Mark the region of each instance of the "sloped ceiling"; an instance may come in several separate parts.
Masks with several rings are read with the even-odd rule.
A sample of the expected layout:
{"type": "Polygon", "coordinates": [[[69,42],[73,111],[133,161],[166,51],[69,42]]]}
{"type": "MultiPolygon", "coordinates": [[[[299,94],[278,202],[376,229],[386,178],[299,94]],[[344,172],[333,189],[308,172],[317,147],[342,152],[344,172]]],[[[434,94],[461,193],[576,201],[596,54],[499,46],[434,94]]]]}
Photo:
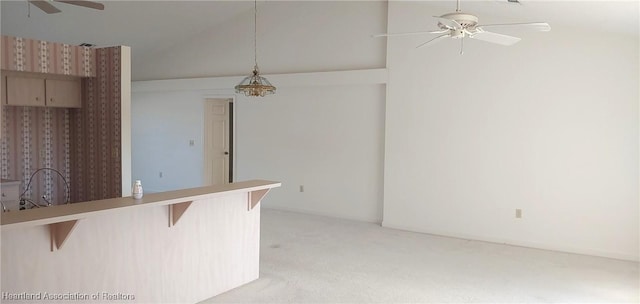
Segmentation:
{"type": "MultiPolygon", "coordinates": [[[[266,74],[317,72],[379,68],[384,68],[386,63],[386,39],[372,39],[371,34],[386,31],[386,2],[356,2],[352,1],[332,2],[290,1],[288,2],[270,2],[259,7],[258,20],[258,61],[261,71],[266,74]]],[[[250,11],[239,15],[234,19],[204,31],[179,44],[145,54],[140,65],[135,65],[139,77],[154,79],[214,76],[235,76],[250,73],[254,63],[253,26],[253,12],[250,11]]]]}
{"type": "MultiPolygon", "coordinates": [[[[33,7],[29,8],[26,0],[3,1],[1,5],[1,30],[2,34],[75,44],[86,42],[99,46],[126,45],[132,48],[132,75],[134,80],[240,75],[246,74],[251,69],[253,60],[253,1],[102,1],[105,5],[105,11],[96,11],[62,3],[54,3],[63,13],[48,15],[33,7]]],[[[258,30],[259,63],[264,73],[270,74],[385,67],[386,39],[371,39],[369,35],[386,31],[387,5],[385,1],[272,1],[259,1],[258,30]]],[[[521,4],[512,4],[502,0],[468,0],[461,3],[463,10],[479,15],[481,23],[548,21],[553,28],[564,27],[588,35],[590,31],[601,31],[627,35],[632,39],[638,39],[639,1],[562,1],[520,0],[521,4]]],[[[424,28],[405,29],[411,31],[433,29],[435,24],[431,16],[455,11],[455,0],[445,1],[424,1],[424,28]]]]}

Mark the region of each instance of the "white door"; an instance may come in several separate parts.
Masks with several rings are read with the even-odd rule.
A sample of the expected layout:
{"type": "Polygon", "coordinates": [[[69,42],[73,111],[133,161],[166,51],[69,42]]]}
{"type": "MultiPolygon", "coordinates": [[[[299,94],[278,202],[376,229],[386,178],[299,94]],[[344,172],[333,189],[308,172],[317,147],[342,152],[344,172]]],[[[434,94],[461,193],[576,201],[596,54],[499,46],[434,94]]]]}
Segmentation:
{"type": "Polygon", "coordinates": [[[225,184],[230,182],[230,174],[231,142],[232,134],[230,120],[231,116],[230,109],[230,99],[207,99],[205,106],[205,128],[204,132],[205,158],[205,179],[208,184],[225,184]]]}

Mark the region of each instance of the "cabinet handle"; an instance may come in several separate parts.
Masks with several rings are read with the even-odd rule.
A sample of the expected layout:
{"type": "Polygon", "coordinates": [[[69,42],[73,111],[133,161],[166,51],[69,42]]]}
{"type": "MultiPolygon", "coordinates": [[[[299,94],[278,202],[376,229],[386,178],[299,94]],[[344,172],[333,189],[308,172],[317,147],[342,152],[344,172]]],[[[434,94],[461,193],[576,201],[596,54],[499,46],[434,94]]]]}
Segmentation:
{"type": "Polygon", "coordinates": [[[6,197],[5,193],[2,193],[1,195],[2,197],[6,197]]]}
{"type": "Polygon", "coordinates": [[[37,97],[34,99],[37,101],[40,99],[37,97]]]}

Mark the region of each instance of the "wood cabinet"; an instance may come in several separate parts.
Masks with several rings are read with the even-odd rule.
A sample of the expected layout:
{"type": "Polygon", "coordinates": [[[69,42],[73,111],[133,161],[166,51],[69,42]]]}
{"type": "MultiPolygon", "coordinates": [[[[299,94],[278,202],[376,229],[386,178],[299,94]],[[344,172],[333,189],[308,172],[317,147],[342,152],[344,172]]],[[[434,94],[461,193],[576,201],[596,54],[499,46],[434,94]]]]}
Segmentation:
{"type": "Polygon", "coordinates": [[[81,83],[80,79],[46,79],[45,82],[46,102],[46,106],[54,107],[77,108],[81,107],[81,83]]]}
{"type": "Polygon", "coordinates": [[[6,87],[6,99],[3,104],[18,106],[43,106],[54,107],[77,108],[81,107],[81,79],[77,77],[68,77],[57,75],[52,75],[32,73],[20,73],[14,72],[2,77],[6,87]]]}
{"type": "Polygon", "coordinates": [[[44,79],[9,75],[6,80],[7,82],[7,105],[32,106],[45,106],[45,92],[44,79]]]}

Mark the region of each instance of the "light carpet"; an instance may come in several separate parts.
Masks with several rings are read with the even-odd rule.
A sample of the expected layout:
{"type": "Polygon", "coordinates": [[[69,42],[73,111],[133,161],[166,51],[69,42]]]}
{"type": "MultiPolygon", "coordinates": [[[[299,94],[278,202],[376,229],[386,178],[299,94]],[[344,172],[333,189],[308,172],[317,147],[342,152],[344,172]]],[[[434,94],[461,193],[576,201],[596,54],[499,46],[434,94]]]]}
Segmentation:
{"type": "Polygon", "coordinates": [[[452,238],[389,229],[373,224],[266,209],[262,209],[261,231],[260,279],[207,300],[202,303],[435,303],[450,302],[569,303],[636,303],[640,302],[639,264],[634,262],[452,238]]]}

